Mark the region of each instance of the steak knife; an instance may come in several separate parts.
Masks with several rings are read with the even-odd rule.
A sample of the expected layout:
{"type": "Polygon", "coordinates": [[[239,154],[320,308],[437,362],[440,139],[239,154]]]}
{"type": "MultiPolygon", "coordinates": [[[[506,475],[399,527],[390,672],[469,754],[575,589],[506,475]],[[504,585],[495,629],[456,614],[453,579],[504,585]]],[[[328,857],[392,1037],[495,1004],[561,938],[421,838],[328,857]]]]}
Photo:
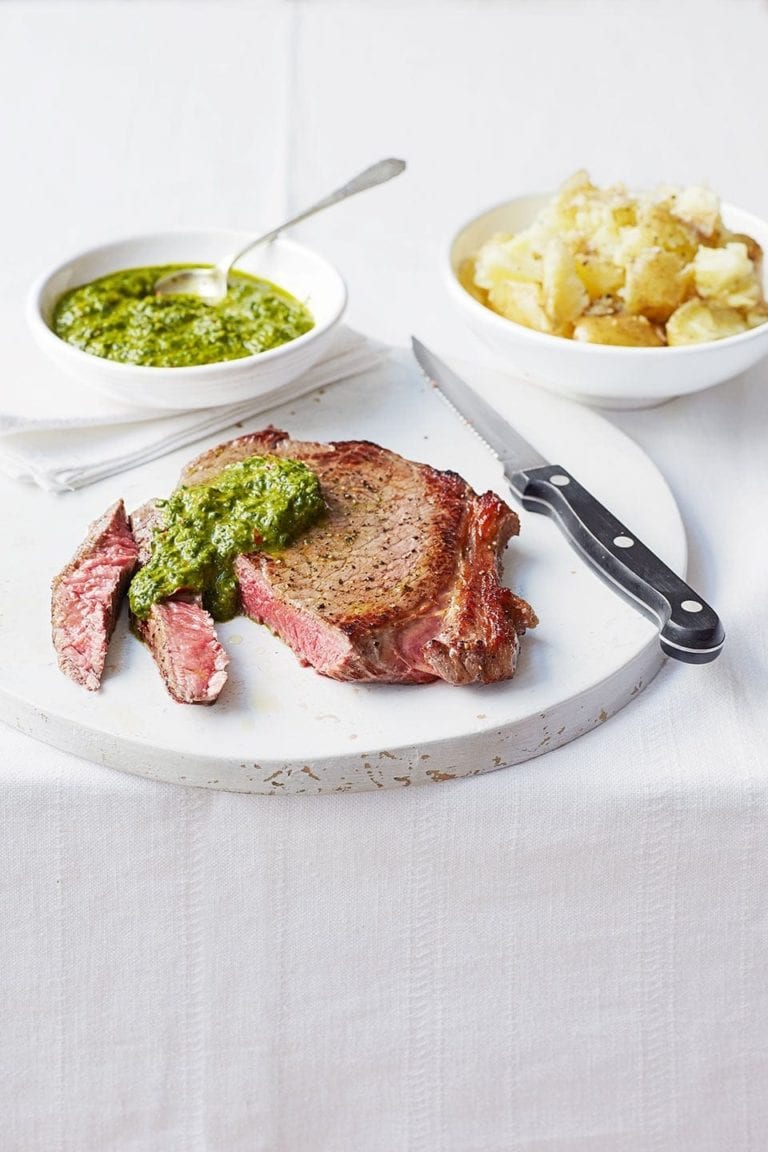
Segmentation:
{"type": "Polygon", "coordinates": [[[725,639],[722,625],[715,611],[565,469],[544,459],[496,410],[414,337],[412,341],[414,354],[427,377],[499,458],[510,488],[528,511],[546,514],[553,518],[572,546],[613,589],[660,626],[660,646],[668,656],[693,665],[713,661],[721,652],[725,639]]]}

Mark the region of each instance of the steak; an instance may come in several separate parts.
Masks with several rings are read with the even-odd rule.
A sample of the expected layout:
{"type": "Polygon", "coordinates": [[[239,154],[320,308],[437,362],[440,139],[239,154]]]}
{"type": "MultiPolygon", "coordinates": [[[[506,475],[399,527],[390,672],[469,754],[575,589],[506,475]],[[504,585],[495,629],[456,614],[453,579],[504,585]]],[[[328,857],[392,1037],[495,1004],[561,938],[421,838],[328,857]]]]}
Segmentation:
{"type": "Polygon", "coordinates": [[[500,556],[510,537],[519,532],[518,516],[492,491],[478,496],[458,474],[412,462],[367,441],[342,441],[325,444],[292,441],[285,432],[270,428],[237,439],[204,453],[185,468],[180,483],[190,485],[208,482],[225,466],[256,454],[270,453],[303,461],[318,474],[328,515],[279,554],[255,553],[239,557],[234,563],[244,612],[279,635],[302,661],[324,675],[338,680],[424,683],[440,679],[457,685],[505,680],[514,674],[521,634],[537,623],[532,607],[500,583],[500,556]]]}
{"type": "Polygon", "coordinates": [[[52,637],[60,669],[76,683],[92,691],[98,689],[102,677],[109,640],[114,630],[121,602],[138,560],[138,549],[129,525],[123,501],[119,500],[91,524],[85,539],[70,562],[54,579],[52,585],[52,637]]]}
{"type": "MultiPolygon", "coordinates": [[[[131,615],[132,628],[142,641],[147,645],[170,695],[179,703],[210,704],[216,701],[227,679],[228,657],[216,636],[213,619],[203,607],[201,595],[190,592],[180,591],[164,601],[153,604],[147,617],[143,619],[131,615]]],[[[162,513],[151,500],[132,513],[131,523],[138,548],[139,565],[146,563],[149,558],[153,528],[161,521],[162,513]]]]}

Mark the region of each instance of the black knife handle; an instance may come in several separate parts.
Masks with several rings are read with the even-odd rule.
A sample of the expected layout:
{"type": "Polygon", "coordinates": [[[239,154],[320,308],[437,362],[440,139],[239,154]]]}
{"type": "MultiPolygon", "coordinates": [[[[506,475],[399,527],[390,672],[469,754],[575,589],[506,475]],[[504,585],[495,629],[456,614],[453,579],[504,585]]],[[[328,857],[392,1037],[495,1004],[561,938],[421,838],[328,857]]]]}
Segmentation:
{"type": "Polygon", "coordinates": [[[667,655],[688,663],[700,664],[712,661],[721,653],[725,633],[715,611],[593,496],[564,468],[553,464],[512,473],[508,477],[510,485],[529,511],[547,514],[555,519],[570,541],[603,579],[659,625],[661,647],[667,655]]]}

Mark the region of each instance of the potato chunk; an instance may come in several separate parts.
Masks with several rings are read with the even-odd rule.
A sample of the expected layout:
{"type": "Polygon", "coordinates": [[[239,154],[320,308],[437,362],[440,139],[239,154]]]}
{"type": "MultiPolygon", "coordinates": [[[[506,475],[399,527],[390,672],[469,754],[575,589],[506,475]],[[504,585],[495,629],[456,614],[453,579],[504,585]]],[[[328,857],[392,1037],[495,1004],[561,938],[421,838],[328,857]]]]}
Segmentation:
{"type": "Polygon", "coordinates": [[[545,310],[558,328],[570,323],[583,312],[584,308],[589,304],[589,296],[577,272],[575,260],[569,249],[562,239],[554,238],[547,245],[543,260],[543,297],[545,310]]]}
{"type": "Polygon", "coordinates": [[[549,333],[554,332],[554,323],[547,314],[543,301],[543,288],[533,283],[518,281],[506,281],[495,285],[489,291],[488,296],[491,307],[497,312],[508,319],[536,330],[549,333]]]}
{"type": "Polygon", "coordinates": [[[675,192],[671,208],[672,214],[682,221],[695,227],[702,237],[709,238],[716,234],[722,228],[718,197],[708,189],[700,187],[691,187],[675,192]]]}
{"type": "Polygon", "coordinates": [[[580,254],[576,257],[576,270],[591,300],[595,301],[603,297],[615,294],[624,285],[625,273],[624,269],[610,261],[604,260],[594,255],[580,254]]]}
{"type": "Polygon", "coordinates": [[[623,229],[614,259],[625,267],[648,250],[659,249],[674,253],[687,262],[693,258],[699,244],[699,238],[694,228],[673,216],[667,204],[644,203],[638,213],[637,226],[623,229]]]}
{"type": "Polygon", "coordinates": [[[460,264],[457,271],[457,277],[460,283],[465,290],[483,305],[488,306],[488,295],[487,291],[476,283],[475,276],[475,261],[472,259],[465,259],[460,264]]]}
{"type": "Polygon", "coordinates": [[[718,305],[734,308],[749,308],[759,304],[761,297],[760,287],[755,267],[748,254],[747,246],[740,242],[730,242],[723,248],[700,247],[692,263],[696,292],[704,299],[714,298],[718,305]]]}
{"type": "Polygon", "coordinates": [[[678,254],[655,248],[642,253],[634,259],[627,270],[626,283],[622,292],[627,312],[637,315],[643,315],[653,322],[664,323],[684,300],[690,285],[691,277],[684,259],[678,254]]]}
{"type": "Polygon", "coordinates": [[[752,309],[749,310],[746,315],[747,327],[752,328],[759,326],[768,321],[768,305],[763,303],[752,309]]]}
{"type": "Polygon", "coordinates": [[[656,347],[664,345],[664,339],[646,317],[622,314],[618,315],[595,316],[583,317],[575,323],[573,337],[584,342],[612,345],[639,347],[656,347]]]}
{"type": "Polygon", "coordinates": [[[746,321],[740,312],[732,308],[719,306],[694,298],[681,305],[668,320],[666,329],[669,346],[678,346],[716,340],[744,332],[748,326],[746,321]]]}
{"type": "Polygon", "coordinates": [[[723,244],[731,242],[738,242],[743,243],[746,247],[748,256],[755,268],[759,276],[763,260],[763,251],[759,243],[751,237],[744,233],[724,233],[723,244]]]}
{"type": "Polygon", "coordinates": [[[502,234],[496,235],[481,248],[476,258],[475,267],[475,281],[478,286],[487,290],[509,279],[541,283],[542,273],[542,265],[541,254],[536,251],[531,239],[524,233],[515,237],[502,234]]]}

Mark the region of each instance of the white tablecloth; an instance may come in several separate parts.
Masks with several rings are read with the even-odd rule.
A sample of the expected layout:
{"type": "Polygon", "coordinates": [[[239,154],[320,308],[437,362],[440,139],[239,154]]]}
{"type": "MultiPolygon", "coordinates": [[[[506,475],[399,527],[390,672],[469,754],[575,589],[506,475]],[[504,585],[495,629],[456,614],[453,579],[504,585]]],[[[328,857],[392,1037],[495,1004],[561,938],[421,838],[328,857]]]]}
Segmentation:
{"type": "MultiPolygon", "coordinates": [[[[766,582],[768,368],[657,410],[610,416],[643,445],[671,482],[690,534],[690,579],[720,610],[729,634],[722,659],[702,669],[669,664],[628,709],[579,741],[517,769],[427,788],[320,798],[248,797],[163,786],[96,767],[1,728],[0,1149],[12,1152],[759,1152],[768,1146],[766,582]]],[[[458,327],[439,282],[439,240],[473,210],[518,191],[549,187],[585,163],[600,181],[708,180],[725,198],[766,214],[768,111],[763,92],[768,10],[762,0],[494,0],[445,2],[90,3],[8,1],[0,6],[0,106],[2,113],[3,293],[17,298],[43,263],[106,236],[206,221],[257,229],[381,155],[406,155],[408,176],[305,227],[304,235],[338,262],[351,287],[350,323],[398,344],[413,330],[444,353],[484,359],[483,349],[458,327]]],[[[24,379],[1,380],[5,400],[24,379]]]]}

